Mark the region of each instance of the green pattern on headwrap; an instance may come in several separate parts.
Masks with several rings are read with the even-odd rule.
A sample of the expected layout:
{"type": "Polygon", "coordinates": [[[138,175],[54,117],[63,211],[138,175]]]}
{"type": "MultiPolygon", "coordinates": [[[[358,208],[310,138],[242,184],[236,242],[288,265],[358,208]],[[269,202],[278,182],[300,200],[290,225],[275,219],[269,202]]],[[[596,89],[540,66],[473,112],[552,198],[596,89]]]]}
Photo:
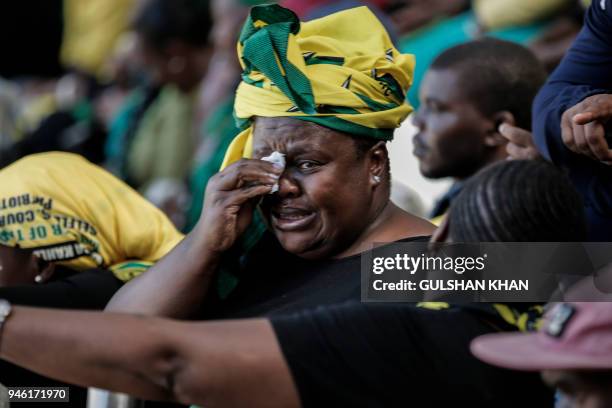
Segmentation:
{"type": "Polygon", "coordinates": [[[307,114],[316,114],[313,92],[308,78],[288,60],[287,55],[289,34],[297,34],[300,29],[300,22],[294,12],[276,5],[264,6],[254,7],[246,22],[240,35],[239,42],[243,45],[242,60],[245,66],[245,72],[250,73],[254,70],[261,72],[268,78],[303,112],[307,114]],[[261,21],[269,25],[258,27],[261,21]]]}
{"type": "Polygon", "coordinates": [[[410,85],[414,61],[412,56],[400,53],[395,49],[383,27],[373,14],[365,7],[351,9],[302,24],[293,12],[276,5],[253,6],[239,38],[238,51],[243,70],[242,75],[243,81],[237,92],[235,115],[238,127],[244,130],[250,128],[253,116],[270,117],[285,116],[316,123],[329,128],[351,134],[391,141],[395,129],[412,109],[405,101],[405,92],[410,85]]]}

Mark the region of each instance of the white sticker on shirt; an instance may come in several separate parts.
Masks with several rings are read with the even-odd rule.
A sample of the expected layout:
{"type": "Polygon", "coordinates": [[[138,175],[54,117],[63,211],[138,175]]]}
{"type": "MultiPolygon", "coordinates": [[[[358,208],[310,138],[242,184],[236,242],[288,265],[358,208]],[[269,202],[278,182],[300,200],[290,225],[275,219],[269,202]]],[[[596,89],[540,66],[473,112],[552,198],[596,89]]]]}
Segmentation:
{"type": "Polygon", "coordinates": [[[602,9],[602,10],[606,10],[606,1],[608,0],[600,0],[600,5],[602,9]]]}

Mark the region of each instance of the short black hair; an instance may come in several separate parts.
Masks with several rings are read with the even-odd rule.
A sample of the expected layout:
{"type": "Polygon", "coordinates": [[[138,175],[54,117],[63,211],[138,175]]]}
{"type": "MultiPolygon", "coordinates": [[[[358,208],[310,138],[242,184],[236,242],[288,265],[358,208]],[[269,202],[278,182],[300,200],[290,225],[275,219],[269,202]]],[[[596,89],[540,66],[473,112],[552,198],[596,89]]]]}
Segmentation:
{"type": "Polygon", "coordinates": [[[212,28],[212,18],[209,0],[147,0],[138,13],[133,23],[134,30],[142,36],[148,45],[160,51],[172,40],[179,40],[191,45],[200,47],[207,46],[212,28]]]}
{"type": "Polygon", "coordinates": [[[521,160],[499,162],[484,169],[469,179],[451,205],[449,216],[449,234],[454,242],[581,242],[586,239],[587,223],[582,199],[571,183],[568,177],[551,164],[541,160],[525,161],[521,160]]]}
{"type": "Polygon", "coordinates": [[[453,47],[445,51],[436,58],[430,68],[436,70],[450,69],[458,71],[467,97],[484,115],[490,115],[496,112],[506,110],[514,115],[517,126],[527,129],[531,129],[531,107],[536,94],[545,81],[547,76],[545,68],[530,50],[518,44],[493,38],[484,38],[453,47]]]}

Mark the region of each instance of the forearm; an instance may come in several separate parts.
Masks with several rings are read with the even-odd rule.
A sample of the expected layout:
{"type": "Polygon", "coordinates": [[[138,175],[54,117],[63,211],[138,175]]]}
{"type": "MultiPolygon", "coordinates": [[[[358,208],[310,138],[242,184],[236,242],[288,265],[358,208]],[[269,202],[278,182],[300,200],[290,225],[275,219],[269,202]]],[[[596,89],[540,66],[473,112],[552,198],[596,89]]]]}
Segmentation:
{"type": "Polygon", "coordinates": [[[158,327],[158,319],[87,312],[69,312],[30,308],[15,307],[0,336],[0,358],[49,377],[82,386],[93,386],[126,393],[143,398],[157,400],[173,400],[172,390],[164,380],[169,371],[164,365],[164,342],[158,327]],[[144,341],[135,341],[136,336],[144,341]]]}
{"type": "Polygon", "coordinates": [[[263,319],[256,319],[226,322],[188,323],[156,318],[106,313],[63,311],[15,307],[5,323],[0,339],[0,358],[49,377],[87,387],[93,386],[152,400],[167,400],[210,407],[299,407],[298,394],[270,323],[263,319]]]}
{"type": "Polygon", "coordinates": [[[185,239],[148,271],[125,285],[115,294],[106,307],[106,311],[133,313],[178,318],[190,317],[201,305],[207,292],[219,262],[219,257],[205,252],[203,243],[196,228],[185,239]]]}

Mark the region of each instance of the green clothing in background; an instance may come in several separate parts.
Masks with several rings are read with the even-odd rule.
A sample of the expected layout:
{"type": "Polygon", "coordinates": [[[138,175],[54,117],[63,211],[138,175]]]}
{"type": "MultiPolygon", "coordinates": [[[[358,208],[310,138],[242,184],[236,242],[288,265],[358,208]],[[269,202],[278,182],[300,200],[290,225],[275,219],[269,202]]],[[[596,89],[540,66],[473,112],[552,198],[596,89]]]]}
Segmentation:
{"type": "MultiPolygon", "coordinates": [[[[399,52],[414,54],[417,62],[413,78],[413,84],[408,94],[408,100],[415,109],[419,106],[418,93],[423,76],[435,58],[442,52],[454,46],[474,39],[478,29],[477,19],[474,11],[468,11],[453,17],[435,22],[406,36],[398,43],[399,52]]],[[[536,23],[520,27],[513,27],[489,32],[488,35],[498,38],[523,44],[532,40],[546,27],[546,23],[536,23]]]]}
{"type": "Polygon", "coordinates": [[[236,126],[233,114],[234,97],[232,97],[219,104],[215,111],[213,111],[203,125],[203,136],[194,160],[194,164],[190,179],[190,190],[192,197],[192,201],[187,218],[187,230],[191,230],[197,222],[203,207],[205,189],[209,179],[218,172],[223,160],[226,151],[233,138],[240,132],[236,126]]]}
{"type": "Polygon", "coordinates": [[[126,99],[113,119],[110,125],[107,140],[105,146],[105,152],[106,162],[104,167],[119,178],[126,180],[125,167],[127,151],[129,143],[129,133],[131,126],[137,126],[134,122],[138,121],[139,111],[145,109],[144,105],[146,96],[145,90],[141,88],[136,88],[126,99]]]}
{"type": "Polygon", "coordinates": [[[127,153],[127,179],[141,191],[145,190],[150,183],[160,178],[185,179],[188,174],[194,149],[194,144],[192,128],[195,99],[192,95],[187,95],[175,87],[168,85],[163,88],[157,98],[144,114],[127,153]]]}

